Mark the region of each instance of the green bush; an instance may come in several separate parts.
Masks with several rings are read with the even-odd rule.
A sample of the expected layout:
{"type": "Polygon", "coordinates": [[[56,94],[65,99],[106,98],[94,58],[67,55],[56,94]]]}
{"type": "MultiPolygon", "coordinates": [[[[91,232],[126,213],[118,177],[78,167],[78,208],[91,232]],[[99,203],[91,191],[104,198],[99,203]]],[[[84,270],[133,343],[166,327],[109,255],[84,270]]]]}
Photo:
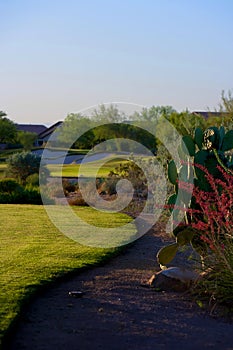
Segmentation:
{"type": "MultiPolygon", "coordinates": [[[[6,178],[1,180],[0,181],[0,204],[43,204],[42,201],[40,192],[40,188],[38,186],[34,186],[30,184],[25,187],[24,187],[18,183],[15,179],[10,179],[6,178]]],[[[46,202],[49,203],[53,204],[53,201],[49,200],[46,202]]]]}
{"type": "Polygon", "coordinates": [[[24,189],[16,180],[12,179],[5,178],[5,179],[0,180],[0,203],[5,204],[16,203],[20,203],[21,197],[24,190],[24,189]]]}
{"type": "Polygon", "coordinates": [[[23,198],[24,203],[31,204],[42,204],[42,201],[39,188],[27,188],[27,187],[24,189],[23,198]]]}
{"type": "Polygon", "coordinates": [[[28,185],[35,186],[39,186],[39,174],[37,173],[36,173],[29,175],[26,179],[26,184],[28,185]]]}
{"type": "Polygon", "coordinates": [[[120,163],[114,170],[110,172],[107,179],[102,184],[98,192],[106,193],[111,195],[116,193],[116,186],[117,182],[121,179],[125,179],[129,180],[132,185],[134,189],[134,194],[139,197],[142,196],[147,198],[147,189],[148,191],[147,183],[147,179],[142,169],[143,165],[141,169],[133,160],[131,160],[125,163],[120,163]]]}
{"type": "Polygon", "coordinates": [[[11,194],[7,193],[0,193],[0,204],[9,204],[14,203],[13,199],[11,194]]]}
{"type": "Polygon", "coordinates": [[[38,205],[43,204],[42,201],[39,189],[38,190],[34,189],[26,189],[22,188],[19,190],[17,190],[10,193],[5,192],[1,193],[0,194],[0,203],[3,204],[36,204],[38,205]]]}
{"type": "Polygon", "coordinates": [[[15,179],[5,178],[0,180],[0,192],[7,193],[9,194],[15,191],[22,189],[22,187],[15,179]]]}
{"type": "Polygon", "coordinates": [[[30,175],[35,174],[39,174],[40,167],[41,169],[41,178],[47,178],[45,177],[49,175],[47,168],[43,167],[41,167],[41,159],[42,158],[37,155],[30,152],[23,152],[19,153],[16,153],[10,156],[7,161],[8,165],[7,171],[10,177],[12,177],[16,179],[22,183],[24,185],[26,184],[26,180],[30,175]]]}

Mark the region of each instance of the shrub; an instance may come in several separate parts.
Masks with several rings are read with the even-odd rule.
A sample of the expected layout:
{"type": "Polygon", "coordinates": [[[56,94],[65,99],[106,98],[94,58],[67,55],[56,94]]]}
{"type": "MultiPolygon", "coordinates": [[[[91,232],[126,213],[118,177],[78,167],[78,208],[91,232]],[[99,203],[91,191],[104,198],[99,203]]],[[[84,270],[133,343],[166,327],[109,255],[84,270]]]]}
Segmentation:
{"type": "Polygon", "coordinates": [[[38,205],[42,204],[42,201],[39,188],[26,187],[24,190],[22,198],[23,202],[23,203],[28,204],[38,204],[38,205]]]}
{"type": "Polygon", "coordinates": [[[0,180],[0,192],[7,193],[9,194],[15,191],[22,189],[22,188],[18,182],[14,179],[6,178],[0,180]]]}
{"type": "Polygon", "coordinates": [[[89,206],[87,202],[86,204],[86,202],[81,195],[78,195],[69,199],[69,205],[74,206],[89,206]]]}
{"type": "Polygon", "coordinates": [[[21,203],[21,200],[24,189],[16,180],[12,179],[5,178],[5,179],[0,180],[0,203],[3,204],[10,204],[21,203]]]}
{"type": "Polygon", "coordinates": [[[30,132],[18,131],[17,137],[18,141],[20,144],[25,150],[29,150],[33,147],[34,143],[36,140],[38,136],[36,133],[30,132]]]}
{"type": "MultiPolygon", "coordinates": [[[[41,159],[42,158],[37,155],[30,152],[23,152],[19,153],[16,153],[10,156],[7,161],[8,165],[7,171],[10,176],[11,177],[15,178],[19,181],[24,185],[26,182],[27,177],[31,175],[36,173],[39,174],[39,172],[41,159]]],[[[45,177],[48,176],[49,173],[46,167],[41,167],[41,175],[45,177]]]]}
{"type": "Polygon", "coordinates": [[[17,192],[13,192],[15,193],[0,193],[0,204],[13,204],[20,203],[19,196],[17,192]]]}
{"type": "Polygon", "coordinates": [[[77,188],[77,184],[76,184],[70,180],[66,179],[63,179],[62,181],[63,191],[64,189],[64,194],[66,195],[71,192],[75,192],[77,188]]]}
{"type": "Polygon", "coordinates": [[[209,128],[204,132],[199,128],[195,129],[193,137],[186,135],[182,137],[183,143],[179,145],[178,152],[182,160],[178,167],[173,160],[168,163],[168,179],[174,187],[175,192],[168,198],[168,207],[172,210],[173,224],[173,234],[176,238],[176,243],[170,248],[166,246],[165,251],[160,251],[157,258],[162,266],[164,262],[159,258],[167,255],[165,262],[173,258],[175,253],[180,246],[191,242],[195,244],[195,248],[203,250],[203,241],[194,230],[196,229],[192,227],[194,210],[199,210],[199,214],[195,213],[199,220],[203,219],[203,214],[200,213],[200,206],[192,192],[194,189],[194,193],[204,193],[213,192],[214,186],[218,186],[218,181],[223,177],[222,170],[227,174],[233,175],[233,159],[231,153],[233,149],[233,130],[225,131],[224,127],[217,128],[213,126],[209,128]],[[187,223],[191,229],[187,230],[187,223]],[[183,222],[177,227],[176,227],[179,222],[183,222]],[[189,160],[193,157],[193,161],[189,160]]]}
{"type": "Polygon", "coordinates": [[[26,179],[26,184],[29,185],[34,186],[32,187],[36,186],[39,186],[39,174],[37,173],[36,173],[29,175],[26,179]]]}
{"type": "MultiPolygon", "coordinates": [[[[6,178],[1,180],[0,181],[0,203],[3,204],[42,204],[42,198],[41,200],[40,190],[38,186],[32,186],[31,184],[24,187],[18,183],[15,179],[10,179],[6,178]]],[[[49,203],[53,204],[53,201],[50,200],[49,199],[47,203],[49,203]]]]}
{"type": "Polygon", "coordinates": [[[201,240],[204,244],[204,248],[202,251],[204,262],[204,270],[205,274],[203,279],[197,285],[197,289],[201,295],[208,296],[212,302],[225,303],[233,307],[232,297],[233,281],[233,176],[219,166],[218,169],[222,175],[222,179],[215,179],[206,169],[202,168],[202,171],[206,174],[206,178],[210,185],[212,191],[201,191],[194,187],[193,196],[197,209],[189,209],[189,214],[192,218],[190,225],[196,232],[196,239],[201,240]]]}
{"type": "Polygon", "coordinates": [[[179,182],[179,188],[186,192],[192,193],[192,200],[191,207],[185,210],[190,221],[180,224],[175,230],[176,238],[176,242],[169,246],[162,248],[158,254],[159,263],[170,261],[174,256],[179,247],[190,242],[196,251],[201,255],[202,261],[201,269],[203,278],[197,282],[195,290],[198,294],[198,297],[203,296],[208,297],[212,302],[219,303],[225,303],[233,307],[232,299],[233,279],[233,174],[227,172],[220,166],[216,167],[222,176],[216,179],[205,167],[198,165],[198,168],[205,174],[205,178],[209,185],[208,191],[202,190],[195,186],[193,189],[189,184],[183,182],[179,182]]]}
{"type": "Polygon", "coordinates": [[[225,241],[230,239],[230,242],[233,243],[233,176],[225,172],[226,171],[219,166],[217,168],[222,175],[222,179],[216,179],[203,167],[201,167],[203,172],[206,174],[206,178],[211,187],[211,191],[206,191],[200,190],[195,186],[192,193],[192,200],[195,206],[195,209],[189,208],[187,212],[192,219],[189,226],[199,231],[200,239],[207,244],[212,251],[218,252],[219,244],[224,244],[225,241]]]}
{"type": "Polygon", "coordinates": [[[157,256],[158,261],[161,265],[165,265],[173,259],[180,247],[190,243],[201,256],[203,277],[202,280],[198,281],[197,288],[200,294],[207,296],[216,302],[223,302],[233,305],[232,301],[233,275],[233,159],[232,155],[233,145],[233,130],[226,131],[223,127],[218,128],[214,127],[210,127],[204,132],[198,128],[195,130],[194,137],[184,135],[183,140],[186,146],[186,150],[179,149],[181,155],[184,160],[181,164],[180,169],[176,167],[174,161],[171,161],[168,166],[168,177],[170,181],[174,186],[176,193],[171,196],[168,201],[168,207],[172,210],[174,227],[173,233],[177,241],[173,244],[160,249],[157,256]],[[188,174],[194,174],[194,186],[190,180],[188,174]],[[184,220],[176,227],[177,223],[181,221],[184,216],[184,220]],[[193,157],[193,161],[190,161],[190,157],[193,157]]]}
{"type": "MultiPolygon", "coordinates": [[[[100,191],[104,192],[111,195],[116,193],[116,186],[117,182],[121,179],[126,179],[130,181],[134,189],[134,194],[139,197],[142,196],[147,196],[147,179],[145,175],[143,170],[132,160],[131,160],[127,162],[119,165],[114,170],[109,173],[108,177],[104,183],[103,181],[103,183],[99,190],[100,191]]],[[[145,164],[143,164],[144,166],[145,168],[145,164]]]]}

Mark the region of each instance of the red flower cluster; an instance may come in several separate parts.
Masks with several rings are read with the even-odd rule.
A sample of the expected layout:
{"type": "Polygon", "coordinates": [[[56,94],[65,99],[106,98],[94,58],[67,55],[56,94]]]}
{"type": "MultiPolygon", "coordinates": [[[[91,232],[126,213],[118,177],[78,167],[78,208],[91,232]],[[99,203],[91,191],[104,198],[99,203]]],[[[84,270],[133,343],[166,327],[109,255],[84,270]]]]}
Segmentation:
{"type": "MultiPolygon", "coordinates": [[[[199,231],[200,235],[200,239],[208,244],[210,248],[214,250],[217,243],[218,247],[224,239],[233,239],[233,176],[227,173],[219,165],[218,169],[222,174],[222,179],[217,179],[212,176],[205,167],[198,165],[194,165],[200,168],[205,174],[205,176],[211,188],[211,192],[200,190],[196,185],[193,189],[192,193],[193,201],[195,204],[195,208],[188,208],[187,213],[190,218],[189,226],[199,231]]],[[[189,192],[191,189],[190,184],[179,183],[179,188],[188,190],[189,192]]]]}

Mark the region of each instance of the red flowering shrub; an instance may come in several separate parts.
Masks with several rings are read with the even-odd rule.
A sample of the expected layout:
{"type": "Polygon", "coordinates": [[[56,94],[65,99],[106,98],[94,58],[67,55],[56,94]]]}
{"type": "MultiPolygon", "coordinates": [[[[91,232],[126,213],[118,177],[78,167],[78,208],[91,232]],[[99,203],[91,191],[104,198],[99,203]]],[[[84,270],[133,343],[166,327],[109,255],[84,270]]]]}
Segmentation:
{"type": "Polygon", "coordinates": [[[179,183],[179,187],[186,190],[192,190],[192,200],[191,207],[187,211],[189,219],[189,225],[198,232],[201,240],[207,244],[211,250],[215,250],[219,248],[220,243],[224,244],[224,241],[233,239],[233,176],[219,166],[218,169],[222,175],[222,179],[215,179],[203,166],[199,165],[198,166],[205,174],[207,180],[210,185],[211,191],[205,191],[201,190],[196,186],[190,188],[190,184],[179,183]]]}
{"type": "Polygon", "coordinates": [[[187,210],[188,223],[184,225],[187,229],[187,225],[194,232],[193,239],[194,246],[202,246],[202,252],[204,252],[204,277],[197,285],[197,289],[202,296],[206,295],[216,306],[216,302],[222,302],[227,303],[229,310],[233,308],[232,294],[233,286],[233,175],[225,171],[222,167],[218,167],[219,172],[222,174],[222,178],[214,178],[203,166],[197,165],[205,174],[207,180],[210,185],[211,191],[206,191],[200,190],[196,185],[192,190],[188,183],[179,183],[179,188],[188,191],[192,191],[192,197],[191,206],[187,210]]]}

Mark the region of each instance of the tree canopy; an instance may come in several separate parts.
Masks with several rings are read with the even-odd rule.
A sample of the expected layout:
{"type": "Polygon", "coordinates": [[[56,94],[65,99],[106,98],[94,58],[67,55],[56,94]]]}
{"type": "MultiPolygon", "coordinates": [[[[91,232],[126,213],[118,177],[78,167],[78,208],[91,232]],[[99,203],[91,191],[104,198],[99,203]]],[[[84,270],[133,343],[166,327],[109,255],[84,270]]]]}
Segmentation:
{"type": "Polygon", "coordinates": [[[62,127],[59,131],[58,138],[62,145],[70,146],[70,142],[74,142],[72,147],[77,148],[91,148],[113,138],[116,141],[107,145],[111,148],[107,151],[135,151],[132,147],[133,143],[127,142],[127,139],[133,140],[149,148],[153,151],[155,151],[156,145],[154,136],[139,126],[134,125],[125,121],[126,117],[124,113],[120,112],[116,106],[111,105],[108,107],[101,105],[98,110],[95,110],[93,114],[89,117],[78,114],[69,114],[65,120],[62,127]]]}
{"type": "Polygon", "coordinates": [[[20,131],[18,131],[17,136],[17,141],[22,145],[25,150],[30,150],[33,146],[34,143],[37,138],[37,134],[32,132],[20,131]]]}
{"type": "Polygon", "coordinates": [[[6,117],[7,115],[5,112],[1,111],[0,112],[0,143],[14,143],[16,139],[17,133],[17,129],[13,121],[12,121],[6,117]]]}

